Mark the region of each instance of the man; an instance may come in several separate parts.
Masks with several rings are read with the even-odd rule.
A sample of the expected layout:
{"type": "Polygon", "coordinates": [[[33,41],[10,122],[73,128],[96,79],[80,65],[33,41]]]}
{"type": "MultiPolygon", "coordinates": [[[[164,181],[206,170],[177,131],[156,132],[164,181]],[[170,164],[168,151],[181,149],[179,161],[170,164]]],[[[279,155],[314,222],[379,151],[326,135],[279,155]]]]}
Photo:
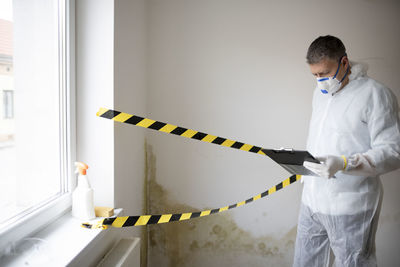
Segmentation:
{"type": "Polygon", "coordinates": [[[331,36],[321,36],[312,42],[307,53],[307,59],[311,72],[318,79],[312,102],[313,108],[307,144],[307,148],[321,163],[304,162],[304,166],[319,176],[303,176],[304,185],[297,232],[294,261],[294,266],[326,266],[329,260],[330,247],[334,253],[336,266],[376,266],[375,247],[375,234],[378,221],[381,198],[381,186],[379,175],[400,168],[400,124],[398,114],[398,104],[396,98],[390,90],[367,76],[362,65],[350,63],[344,45],[338,38],[331,36]]]}

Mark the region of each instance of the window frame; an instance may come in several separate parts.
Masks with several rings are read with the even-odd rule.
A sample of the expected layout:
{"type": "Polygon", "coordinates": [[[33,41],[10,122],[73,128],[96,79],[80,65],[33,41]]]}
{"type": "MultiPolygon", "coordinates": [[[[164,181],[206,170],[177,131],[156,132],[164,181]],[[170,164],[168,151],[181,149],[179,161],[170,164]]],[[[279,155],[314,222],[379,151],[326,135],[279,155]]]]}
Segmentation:
{"type": "Polygon", "coordinates": [[[58,50],[59,62],[59,87],[62,97],[60,97],[60,133],[61,169],[60,167],[61,190],[60,194],[30,209],[21,216],[17,216],[10,220],[9,225],[0,229],[0,255],[9,253],[11,248],[20,240],[33,234],[41,230],[60,217],[71,210],[71,190],[73,187],[73,163],[76,159],[76,106],[75,95],[76,95],[75,82],[75,0],[58,0],[59,6],[58,12],[59,14],[58,24],[59,42],[58,50]]]}

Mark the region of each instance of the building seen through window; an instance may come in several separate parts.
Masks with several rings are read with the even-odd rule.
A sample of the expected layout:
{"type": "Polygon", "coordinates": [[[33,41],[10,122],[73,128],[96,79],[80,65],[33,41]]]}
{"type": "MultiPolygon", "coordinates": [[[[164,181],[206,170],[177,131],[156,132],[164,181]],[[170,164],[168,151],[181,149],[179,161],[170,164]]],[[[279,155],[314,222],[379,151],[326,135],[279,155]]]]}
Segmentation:
{"type": "Polygon", "coordinates": [[[1,114],[0,119],[0,142],[10,141],[13,139],[14,129],[13,113],[14,107],[14,95],[13,72],[13,22],[5,19],[0,18],[0,95],[1,99],[0,106],[0,110],[1,114]]]}
{"type": "Polygon", "coordinates": [[[4,211],[6,215],[10,214],[14,214],[19,211],[15,203],[14,199],[9,196],[15,195],[15,187],[16,175],[15,177],[16,161],[15,132],[14,101],[14,92],[13,61],[13,25],[11,8],[8,8],[8,13],[6,7],[2,6],[2,10],[0,20],[0,170],[0,208],[4,211]]]}
{"type": "Polygon", "coordinates": [[[0,221],[0,231],[11,225],[16,225],[16,222],[61,196],[66,192],[67,177],[66,172],[67,157],[66,150],[66,98],[67,92],[65,79],[66,75],[65,44],[65,0],[44,0],[24,1],[0,0],[0,207],[2,214],[0,221]]]}

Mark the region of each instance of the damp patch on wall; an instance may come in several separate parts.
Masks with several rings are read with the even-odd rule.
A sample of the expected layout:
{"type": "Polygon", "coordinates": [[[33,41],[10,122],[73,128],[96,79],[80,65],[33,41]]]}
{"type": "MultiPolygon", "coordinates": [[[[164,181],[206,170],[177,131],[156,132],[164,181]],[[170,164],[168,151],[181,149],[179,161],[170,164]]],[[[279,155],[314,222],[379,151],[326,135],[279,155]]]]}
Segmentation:
{"type": "MultiPolygon", "coordinates": [[[[173,222],[165,224],[147,226],[147,266],[220,266],[291,266],[293,257],[296,227],[291,229],[279,239],[269,236],[254,237],[248,232],[238,227],[229,212],[180,222],[173,222]]],[[[156,158],[150,145],[146,144],[147,214],[153,214],[176,213],[194,211],[199,210],[183,203],[177,203],[163,186],[157,183],[156,158]]]]}

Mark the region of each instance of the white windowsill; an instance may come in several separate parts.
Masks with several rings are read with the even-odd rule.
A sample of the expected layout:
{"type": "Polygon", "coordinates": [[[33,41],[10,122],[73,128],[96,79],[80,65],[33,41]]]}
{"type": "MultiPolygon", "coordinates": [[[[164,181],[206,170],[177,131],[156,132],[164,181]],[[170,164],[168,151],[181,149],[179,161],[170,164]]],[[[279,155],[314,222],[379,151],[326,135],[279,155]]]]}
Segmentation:
{"type": "MultiPolygon", "coordinates": [[[[109,233],[111,229],[107,230],[95,229],[86,229],[81,226],[82,221],[72,217],[70,212],[67,213],[33,236],[24,240],[25,247],[29,244],[36,244],[23,251],[21,248],[16,248],[12,255],[6,256],[0,259],[0,265],[13,267],[16,266],[66,266],[81,255],[84,255],[86,250],[90,250],[94,246],[109,233]]],[[[118,216],[122,214],[122,209],[116,209],[114,215],[118,216]]],[[[89,222],[96,222],[103,218],[97,218],[89,222]]]]}

